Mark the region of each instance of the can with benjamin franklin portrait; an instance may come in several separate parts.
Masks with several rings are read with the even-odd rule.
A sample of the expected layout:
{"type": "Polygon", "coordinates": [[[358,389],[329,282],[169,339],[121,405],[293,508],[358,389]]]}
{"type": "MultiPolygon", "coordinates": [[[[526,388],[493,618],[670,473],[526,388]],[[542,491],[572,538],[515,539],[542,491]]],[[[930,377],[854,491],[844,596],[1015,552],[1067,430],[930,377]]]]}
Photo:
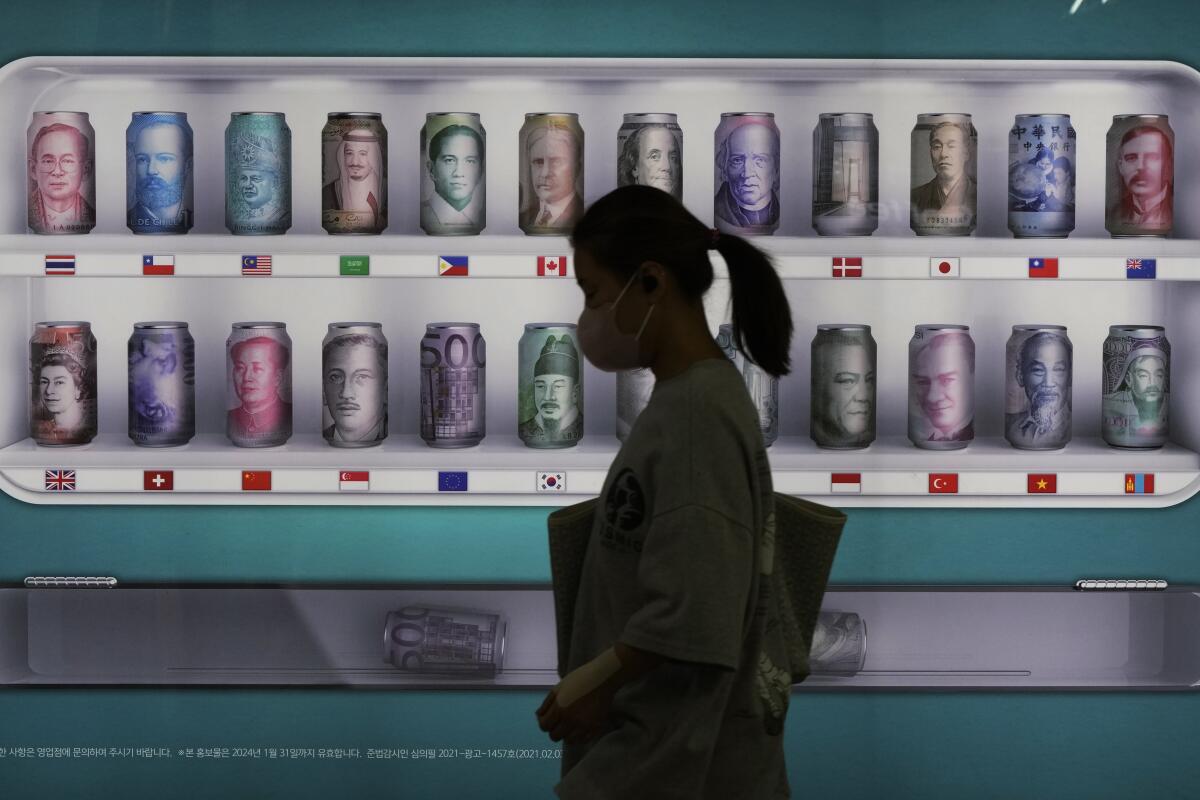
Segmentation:
{"type": "Polygon", "coordinates": [[[1005,438],[1014,448],[1028,450],[1052,450],[1064,448],[1072,437],[1072,398],[1073,348],[1064,325],[1014,325],[1006,347],[1005,438]]]}
{"type": "Polygon", "coordinates": [[[388,613],[385,619],[384,644],[384,661],[399,669],[419,675],[434,675],[481,679],[495,678],[502,672],[506,644],[507,620],[504,615],[492,611],[461,608],[413,605],[388,613]]]}
{"type": "Polygon", "coordinates": [[[38,234],[87,234],[96,225],[95,166],[95,134],[86,112],[34,112],[27,133],[26,153],[28,162],[27,187],[29,229],[38,234]]]}
{"type": "Polygon", "coordinates": [[[292,225],[291,190],[291,132],[281,112],[233,112],[225,133],[225,205],[226,227],[235,235],[276,235],[285,233],[292,225]]]}
{"type": "Polygon", "coordinates": [[[322,226],[328,234],[380,234],[388,225],[387,170],[388,156],[387,132],[381,121],[381,114],[373,112],[330,112],[322,132],[322,226]]]}
{"type": "Polygon", "coordinates": [[[1114,116],[1106,141],[1106,206],[1105,227],[1113,237],[1168,237],[1173,230],[1174,136],[1166,114],[1128,114],[1114,116]]]}
{"type": "Polygon", "coordinates": [[[779,382],[777,377],[771,375],[748,359],[735,342],[731,324],[720,324],[716,342],[742,374],[747,389],[756,409],[765,446],[770,447],[778,437],[779,429],[779,382]]]}
{"type": "Polygon", "coordinates": [[[719,231],[745,236],[756,235],[771,235],[778,229],[780,216],[780,134],[772,112],[727,112],[721,114],[721,121],[715,132],[715,175],[714,222],[719,231]]]}
{"type": "Polygon", "coordinates": [[[89,322],[73,321],[69,322],[37,322],[30,343],[31,396],[30,435],[36,444],[45,446],[83,445],[92,441],[98,431],[97,390],[97,344],[89,322]]]}
{"type": "Polygon", "coordinates": [[[478,445],[486,435],[486,344],[478,323],[460,322],[428,323],[420,345],[420,436],[429,446],[440,448],[460,448],[478,445]]]}
{"type": "Polygon", "coordinates": [[[360,448],[378,445],[388,437],[388,343],[382,332],[382,324],[378,322],[331,322],[322,343],[322,430],[325,441],[333,447],[360,448]]]}
{"type": "Polygon", "coordinates": [[[1170,363],[1171,348],[1163,327],[1154,325],[1112,325],[1103,344],[1101,430],[1104,441],[1114,447],[1136,449],[1160,448],[1167,442],[1169,430],[1170,363]]]}
{"type": "Polygon", "coordinates": [[[675,113],[626,113],[617,136],[618,169],[617,186],[646,185],[661,189],[682,202],[682,154],[683,136],[675,113]]]}
{"type": "Polygon", "coordinates": [[[135,445],[149,447],[170,447],[184,445],[195,436],[195,391],[194,342],[186,322],[137,322],[128,343],[128,435],[135,445]]]}
{"type": "Polygon", "coordinates": [[[575,446],[584,435],[583,370],[577,343],[577,325],[570,323],[539,323],[527,323],[518,345],[518,431],[520,439],[529,447],[541,449],[557,449],[575,446]]]}
{"type": "Polygon", "coordinates": [[[976,132],[970,114],[948,113],[919,114],[911,139],[910,227],[918,235],[969,236],[976,227],[977,193],[976,132]]]}
{"type": "Polygon", "coordinates": [[[1066,238],[1075,227],[1076,147],[1076,133],[1067,114],[1017,114],[1009,133],[1008,184],[1008,227],[1016,238],[1066,238]]]}
{"type": "Polygon", "coordinates": [[[941,324],[921,324],[916,326],[908,350],[908,438],[917,448],[935,450],[952,450],[966,448],[974,437],[975,400],[974,395],[975,346],[967,325],[941,324]]]}
{"type": "Polygon", "coordinates": [[[292,372],[291,357],[292,343],[283,322],[240,322],[234,324],[226,343],[227,361],[227,436],[234,445],[241,447],[271,447],[285,444],[292,434],[292,372]]]}
{"type": "Polygon", "coordinates": [[[440,236],[477,235],[486,227],[486,133],[476,112],[433,112],[426,115],[426,121],[421,131],[421,188],[420,225],[426,234],[440,236]]]}
{"type": "Polygon", "coordinates": [[[193,133],[184,112],[134,112],[126,133],[126,194],[127,226],[134,234],[186,234],[193,226],[194,207],[193,152],[193,133]]]}
{"type": "Polygon", "coordinates": [[[813,227],[821,236],[867,236],[872,234],[879,226],[879,152],[878,133],[871,113],[821,113],[813,135],[813,181],[812,214],[813,227]]]}
{"type": "Polygon", "coordinates": [[[629,434],[637,418],[647,405],[656,382],[655,376],[649,366],[635,369],[618,371],[616,377],[616,433],[618,440],[623,442],[629,434]]]}
{"type": "Polygon", "coordinates": [[[578,113],[550,113],[527,113],[519,134],[519,228],[528,235],[568,235],[584,211],[584,134],[578,120],[578,113]]]}
{"type": "Polygon", "coordinates": [[[834,449],[855,449],[868,447],[876,438],[876,385],[877,347],[868,324],[821,324],[811,344],[810,436],[818,447],[834,449]]]}

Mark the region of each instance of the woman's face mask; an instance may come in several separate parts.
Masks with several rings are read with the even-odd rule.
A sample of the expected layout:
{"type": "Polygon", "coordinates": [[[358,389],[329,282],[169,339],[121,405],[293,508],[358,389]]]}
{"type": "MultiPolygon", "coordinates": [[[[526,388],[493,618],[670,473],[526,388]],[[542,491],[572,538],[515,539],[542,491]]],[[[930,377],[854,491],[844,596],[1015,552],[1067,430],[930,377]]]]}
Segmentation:
{"type": "Polygon", "coordinates": [[[642,361],[639,344],[639,340],[655,307],[652,302],[636,334],[630,335],[620,331],[616,322],[616,307],[640,273],[640,271],[634,273],[614,301],[597,308],[584,308],[578,321],[577,334],[580,346],[586,359],[601,371],[614,372],[646,366],[642,361]]]}

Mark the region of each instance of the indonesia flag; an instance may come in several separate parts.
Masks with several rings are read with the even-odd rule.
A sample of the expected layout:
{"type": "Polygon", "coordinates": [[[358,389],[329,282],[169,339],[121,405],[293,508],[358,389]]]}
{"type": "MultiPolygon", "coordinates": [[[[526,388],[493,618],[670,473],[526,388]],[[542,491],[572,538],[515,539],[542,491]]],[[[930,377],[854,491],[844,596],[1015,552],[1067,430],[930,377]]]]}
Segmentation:
{"type": "Polygon", "coordinates": [[[369,491],[370,487],[369,478],[369,471],[341,471],[339,477],[339,491],[369,491]]]}
{"type": "Polygon", "coordinates": [[[548,276],[557,277],[565,277],[567,274],[567,256],[538,256],[537,261],[537,275],[544,277],[548,276]]]}
{"type": "Polygon", "coordinates": [[[861,473],[831,473],[831,493],[861,493],[861,473]]]}

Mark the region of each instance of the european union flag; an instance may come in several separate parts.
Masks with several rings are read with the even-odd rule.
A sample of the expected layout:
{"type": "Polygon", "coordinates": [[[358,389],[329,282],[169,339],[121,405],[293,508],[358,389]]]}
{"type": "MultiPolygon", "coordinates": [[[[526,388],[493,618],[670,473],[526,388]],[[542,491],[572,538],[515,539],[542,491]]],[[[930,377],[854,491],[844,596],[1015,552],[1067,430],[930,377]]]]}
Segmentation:
{"type": "Polygon", "coordinates": [[[438,476],[438,492],[466,492],[468,489],[468,473],[464,471],[439,471],[438,476]]]}

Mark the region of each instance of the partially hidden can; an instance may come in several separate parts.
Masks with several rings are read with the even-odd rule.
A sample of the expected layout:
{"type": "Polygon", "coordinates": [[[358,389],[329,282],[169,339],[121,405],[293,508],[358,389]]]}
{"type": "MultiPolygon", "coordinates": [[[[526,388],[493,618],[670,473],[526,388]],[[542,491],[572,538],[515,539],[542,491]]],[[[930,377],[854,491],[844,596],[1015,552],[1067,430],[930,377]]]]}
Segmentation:
{"type": "Polygon", "coordinates": [[[89,322],[75,321],[71,322],[37,322],[30,343],[31,394],[30,434],[34,442],[43,446],[81,445],[92,441],[98,431],[97,390],[97,344],[89,322]]]}
{"type": "Polygon", "coordinates": [[[919,235],[968,236],[975,230],[977,209],[977,133],[970,114],[937,113],[919,115],[911,137],[910,227],[919,235]]]}
{"type": "Polygon", "coordinates": [[[1064,325],[1014,325],[1006,347],[1005,376],[1005,438],[1015,448],[1027,450],[1048,450],[1061,449],[1069,443],[1072,433],[1073,348],[1064,325]]]}
{"type": "Polygon", "coordinates": [[[759,423],[765,446],[770,447],[778,437],[779,429],[779,381],[756,364],[752,363],[739,348],[734,338],[732,324],[720,324],[716,342],[742,374],[746,387],[758,413],[759,423]]]}
{"type": "Polygon", "coordinates": [[[372,112],[330,112],[322,132],[322,197],[321,201],[322,227],[329,234],[379,234],[388,226],[388,153],[387,132],[381,121],[381,114],[372,112]]]}
{"type": "Polygon", "coordinates": [[[420,138],[422,172],[421,183],[420,226],[425,233],[438,236],[477,235],[486,228],[486,133],[476,112],[436,112],[427,114],[420,138]]]}
{"type": "Polygon", "coordinates": [[[871,113],[821,113],[813,135],[813,181],[812,214],[813,227],[820,236],[869,236],[878,228],[879,220],[879,153],[878,134],[871,113]]]}
{"type": "Polygon", "coordinates": [[[1024,114],[1017,116],[1009,133],[1008,204],[1008,227],[1016,238],[1065,238],[1075,229],[1076,133],[1067,114],[1024,114]]]}
{"type": "Polygon", "coordinates": [[[126,133],[126,187],[127,226],[134,234],[186,234],[193,226],[194,206],[193,133],[184,112],[134,112],[126,133]]]}
{"type": "Polygon", "coordinates": [[[867,634],[865,622],[859,614],[851,612],[820,611],[818,615],[809,656],[811,674],[853,675],[862,670],[865,664],[867,644],[867,634]]]}
{"type": "Polygon", "coordinates": [[[1169,430],[1170,350],[1164,327],[1151,325],[1113,325],[1103,344],[1102,433],[1103,440],[1114,447],[1141,449],[1158,448],[1167,442],[1169,430]]]}
{"type": "Polygon", "coordinates": [[[727,112],[721,114],[721,121],[714,134],[715,170],[714,220],[719,231],[742,235],[771,235],[778,229],[780,214],[780,133],[771,112],[727,112]]]}
{"type": "Polygon", "coordinates": [[[865,448],[875,440],[877,427],[876,394],[877,348],[868,324],[821,324],[811,344],[810,436],[819,447],[835,449],[865,448]]]}
{"type": "Polygon", "coordinates": [[[128,343],[128,435],[135,445],[150,447],[168,447],[184,445],[195,436],[195,344],[186,322],[137,322],[128,343]]]}
{"type": "Polygon", "coordinates": [[[36,234],[84,234],[90,232],[96,225],[95,164],[95,134],[86,112],[34,112],[27,133],[27,161],[28,226],[36,234]]]}
{"type": "Polygon", "coordinates": [[[519,134],[519,228],[528,235],[568,235],[584,212],[584,135],[576,113],[528,113],[519,134]]]}
{"type": "Polygon", "coordinates": [[[265,235],[285,233],[292,225],[291,190],[291,132],[281,112],[234,112],[225,133],[225,173],[226,181],[225,204],[226,228],[237,235],[265,235]]]}
{"type": "Polygon", "coordinates": [[[335,447],[356,448],[378,445],[388,437],[388,344],[379,322],[329,322],[327,333],[322,342],[322,434],[326,442],[335,447]]]}
{"type": "Polygon", "coordinates": [[[1152,114],[1116,115],[1108,132],[1106,146],[1106,208],[1105,227],[1113,237],[1143,236],[1168,237],[1173,230],[1174,136],[1166,115],[1152,114]]]}
{"type": "Polygon", "coordinates": [[[569,323],[527,323],[519,343],[518,408],[518,431],[520,439],[529,447],[544,449],[566,448],[576,445],[584,434],[583,370],[577,347],[577,325],[569,323]]]}
{"type": "Polygon", "coordinates": [[[973,422],[975,410],[974,393],[975,346],[966,325],[921,324],[916,326],[908,350],[909,384],[907,437],[918,449],[949,450],[965,448],[974,438],[973,422]]]}
{"type": "Polygon", "coordinates": [[[478,323],[460,322],[428,323],[420,345],[420,436],[430,447],[460,448],[478,445],[486,435],[486,344],[478,323]]]}
{"type": "Polygon", "coordinates": [[[627,113],[617,135],[618,168],[617,186],[646,185],[661,189],[682,202],[682,158],[683,136],[675,113],[627,113]]]}
{"type": "Polygon", "coordinates": [[[292,434],[292,405],[291,354],[292,344],[284,323],[278,322],[236,322],[226,343],[227,359],[227,437],[238,447],[269,447],[285,444],[292,434]]]}
{"type": "Polygon", "coordinates": [[[385,620],[383,660],[399,669],[417,674],[483,679],[495,678],[502,672],[508,622],[502,614],[484,610],[414,605],[389,612],[385,620]]]}
{"type": "Polygon", "coordinates": [[[616,377],[616,434],[618,439],[623,442],[629,434],[638,416],[647,406],[656,381],[653,371],[647,367],[618,371],[616,377]]]}

